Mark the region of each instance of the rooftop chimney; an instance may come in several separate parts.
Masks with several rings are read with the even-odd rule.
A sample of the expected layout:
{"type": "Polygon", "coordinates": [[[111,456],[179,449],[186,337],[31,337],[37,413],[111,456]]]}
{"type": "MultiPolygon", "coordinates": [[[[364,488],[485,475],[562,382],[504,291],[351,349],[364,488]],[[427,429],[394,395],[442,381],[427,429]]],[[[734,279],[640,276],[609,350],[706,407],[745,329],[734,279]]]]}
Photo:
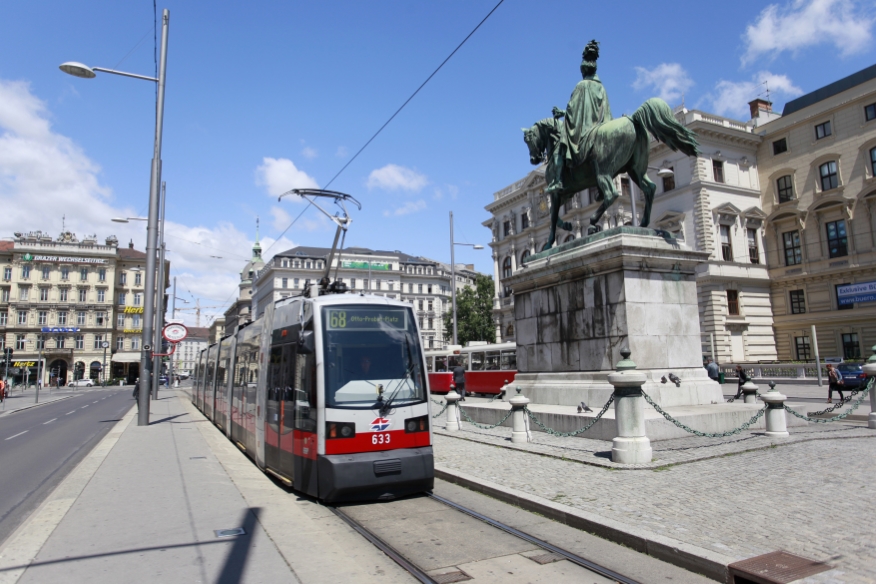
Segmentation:
{"type": "Polygon", "coordinates": [[[767,113],[772,112],[771,106],[772,102],[765,100],[761,98],[757,98],[747,103],[749,104],[750,110],[751,118],[757,118],[762,111],[767,113]]]}

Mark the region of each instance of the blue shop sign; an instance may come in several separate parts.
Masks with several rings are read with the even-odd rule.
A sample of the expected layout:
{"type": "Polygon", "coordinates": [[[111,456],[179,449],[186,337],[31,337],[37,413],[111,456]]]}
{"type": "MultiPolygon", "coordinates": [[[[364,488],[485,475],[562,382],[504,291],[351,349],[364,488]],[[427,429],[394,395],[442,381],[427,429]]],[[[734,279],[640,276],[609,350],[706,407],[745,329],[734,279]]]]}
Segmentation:
{"type": "Polygon", "coordinates": [[[837,289],[838,305],[850,305],[856,303],[869,302],[876,301],[876,281],[863,283],[838,286],[837,289]]]}
{"type": "Polygon", "coordinates": [[[75,332],[79,332],[81,328],[75,327],[42,327],[40,332],[49,333],[56,333],[75,332]]]}

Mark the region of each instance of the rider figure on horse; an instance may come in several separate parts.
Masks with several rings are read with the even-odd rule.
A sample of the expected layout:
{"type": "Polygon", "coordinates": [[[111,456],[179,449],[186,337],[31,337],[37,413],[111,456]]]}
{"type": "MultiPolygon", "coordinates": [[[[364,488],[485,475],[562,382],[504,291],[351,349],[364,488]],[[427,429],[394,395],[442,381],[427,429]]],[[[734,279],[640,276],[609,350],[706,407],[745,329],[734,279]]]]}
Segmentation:
{"type": "Polygon", "coordinates": [[[585,47],[580,68],[583,80],[577,83],[565,110],[553,107],[553,115],[559,126],[559,140],[548,162],[546,173],[548,194],[562,192],[564,187],[562,177],[564,168],[571,169],[589,160],[595,128],[612,120],[608,97],[604,87],[596,73],[596,61],[599,56],[599,43],[593,39],[585,47]],[[564,123],[558,120],[565,117],[564,123]]]}

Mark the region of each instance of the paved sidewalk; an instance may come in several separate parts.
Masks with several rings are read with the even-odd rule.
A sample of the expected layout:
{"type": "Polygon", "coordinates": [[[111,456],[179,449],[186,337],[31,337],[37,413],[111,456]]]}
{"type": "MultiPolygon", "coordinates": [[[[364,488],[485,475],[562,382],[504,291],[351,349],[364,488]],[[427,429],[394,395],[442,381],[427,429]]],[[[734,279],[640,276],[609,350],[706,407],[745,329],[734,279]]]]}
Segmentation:
{"type": "Polygon", "coordinates": [[[288,492],[274,484],[190,405],[183,391],[165,390],[153,405],[151,426],[137,427],[134,407],[25,523],[0,547],[0,583],[52,583],[253,582],[409,582],[407,574],[323,507],[288,492]],[[246,535],[218,539],[215,530],[244,528],[246,535]]]}
{"type": "MultiPolygon", "coordinates": [[[[511,444],[508,426],[485,430],[463,421],[461,432],[445,432],[444,414],[435,419],[436,470],[445,478],[478,489],[552,516],[564,509],[583,517],[582,524],[610,526],[617,540],[628,536],[637,542],[655,542],[664,548],[675,546],[693,557],[718,566],[781,549],[833,565],[835,569],[810,578],[806,582],[832,582],[867,583],[876,581],[876,511],[870,502],[876,457],[876,432],[858,423],[835,422],[792,428],[789,439],[771,439],[758,430],[726,438],[685,438],[653,442],[655,462],[648,465],[617,465],[610,461],[611,442],[581,438],[560,438],[533,431],[531,444],[511,444]]],[[[442,408],[433,404],[433,416],[442,408]]]]}

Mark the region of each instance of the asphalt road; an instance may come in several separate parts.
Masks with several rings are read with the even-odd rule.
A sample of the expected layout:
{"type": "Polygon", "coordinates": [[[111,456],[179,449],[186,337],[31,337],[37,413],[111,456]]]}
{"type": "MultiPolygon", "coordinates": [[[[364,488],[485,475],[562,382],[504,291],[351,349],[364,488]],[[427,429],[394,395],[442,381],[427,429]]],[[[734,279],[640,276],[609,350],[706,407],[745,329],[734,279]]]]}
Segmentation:
{"type": "Polygon", "coordinates": [[[77,388],[75,397],[0,416],[0,544],[4,541],[37,507],[113,426],[134,404],[130,387],[97,388],[77,388]]]}

